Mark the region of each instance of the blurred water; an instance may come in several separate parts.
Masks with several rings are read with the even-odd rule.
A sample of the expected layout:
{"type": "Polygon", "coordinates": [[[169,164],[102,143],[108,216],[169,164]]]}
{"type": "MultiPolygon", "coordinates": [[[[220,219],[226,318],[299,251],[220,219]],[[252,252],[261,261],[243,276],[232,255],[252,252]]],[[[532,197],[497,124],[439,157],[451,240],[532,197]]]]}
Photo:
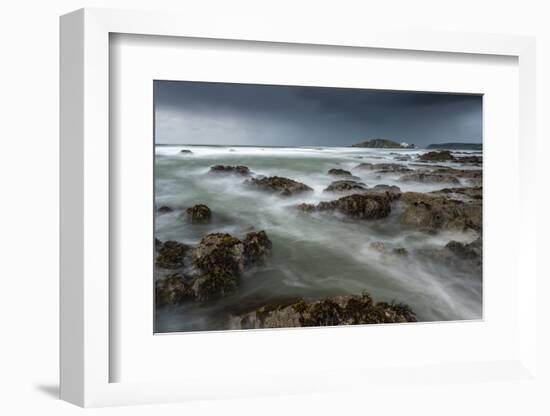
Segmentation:
{"type": "Polygon", "coordinates": [[[324,216],[299,214],[291,207],[298,203],[337,199],[337,196],[322,192],[332,181],[339,179],[326,174],[330,168],[348,169],[370,187],[379,184],[397,185],[404,191],[428,192],[450,186],[439,184],[424,184],[398,181],[399,174],[384,174],[381,179],[376,172],[354,169],[359,163],[410,163],[395,161],[396,154],[414,156],[420,150],[341,148],[275,148],[200,146],[156,146],[155,183],[156,207],[166,205],[175,208],[174,212],[157,216],[155,226],[156,237],[162,241],[175,240],[190,244],[197,244],[202,237],[211,232],[225,232],[241,237],[252,228],[266,231],[273,244],[273,254],[264,267],[246,272],[236,293],[208,306],[193,305],[161,308],[156,311],[156,332],[224,329],[228,313],[241,313],[266,304],[296,298],[315,299],[342,294],[358,294],[367,290],[376,301],[397,301],[409,304],[422,321],[472,319],[481,318],[481,276],[469,276],[409,257],[382,256],[368,248],[371,242],[383,241],[390,247],[404,247],[410,251],[416,248],[442,247],[450,240],[469,242],[477,236],[471,233],[443,233],[432,235],[403,229],[397,220],[398,212],[393,211],[389,218],[377,221],[345,221],[324,216]],[[255,174],[284,176],[302,182],[315,189],[313,193],[289,198],[284,198],[255,191],[243,185],[244,177],[206,174],[210,167],[217,164],[248,166],[255,174]],[[199,203],[208,205],[213,213],[213,223],[206,225],[193,225],[186,222],[180,211],[199,203]],[[183,148],[191,150],[192,154],[180,153],[183,148]]]}

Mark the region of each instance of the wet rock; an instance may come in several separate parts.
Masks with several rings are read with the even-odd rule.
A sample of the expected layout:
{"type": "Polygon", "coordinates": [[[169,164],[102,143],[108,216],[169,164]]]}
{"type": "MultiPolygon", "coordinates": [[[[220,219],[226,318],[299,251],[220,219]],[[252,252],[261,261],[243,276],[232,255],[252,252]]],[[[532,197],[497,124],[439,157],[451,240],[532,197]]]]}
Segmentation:
{"type": "Polygon", "coordinates": [[[433,173],[428,173],[414,172],[402,175],[398,180],[406,182],[411,181],[423,183],[441,183],[458,184],[461,182],[453,176],[433,173]]]}
{"type": "Polygon", "coordinates": [[[482,239],[479,237],[471,243],[464,243],[456,241],[451,241],[442,248],[417,250],[416,253],[423,262],[432,262],[446,267],[462,274],[466,278],[481,279],[482,275],[482,239]]]}
{"type": "Polygon", "coordinates": [[[157,250],[158,254],[156,258],[156,265],[161,268],[170,269],[174,269],[179,268],[184,266],[184,259],[189,249],[188,245],[175,241],[167,241],[162,243],[156,241],[157,250]]]}
{"type": "Polygon", "coordinates": [[[347,216],[347,217],[357,219],[379,219],[387,217],[390,213],[391,209],[390,203],[391,201],[386,195],[379,193],[374,193],[370,194],[355,194],[341,198],[335,201],[321,202],[316,206],[319,211],[336,211],[347,216]]]}
{"type": "Polygon", "coordinates": [[[179,273],[175,273],[169,275],[162,279],[156,281],[155,286],[155,304],[157,307],[161,306],[179,304],[184,303],[184,302],[195,298],[195,294],[189,283],[185,279],[183,275],[179,273]]]}
{"type": "Polygon", "coordinates": [[[406,192],[401,195],[400,201],[402,208],[401,220],[404,224],[429,231],[434,231],[443,229],[462,230],[472,229],[478,231],[481,229],[482,221],[482,208],[481,201],[475,200],[468,202],[449,198],[441,195],[412,192],[406,192]]]}
{"type": "Polygon", "coordinates": [[[216,165],[211,167],[209,173],[216,174],[229,174],[243,176],[250,176],[252,173],[248,167],[240,165],[236,166],[222,165],[216,165]]]}
{"type": "Polygon", "coordinates": [[[446,150],[441,150],[443,151],[433,151],[423,154],[419,156],[419,160],[426,161],[454,161],[455,159],[450,151],[446,150]]]}
{"type": "Polygon", "coordinates": [[[340,181],[335,181],[330,184],[327,188],[325,188],[323,192],[343,193],[344,192],[356,191],[358,192],[366,190],[367,188],[365,184],[361,182],[357,182],[352,180],[338,180],[340,181]]]}
{"type": "Polygon", "coordinates": [[[483,189],[480,185],[476,187],[470,187],[450,188],[446,188],[439,190],[430,192],[430,194],[443,196],[454,199],[466,201],[477,200],[482,200],[483,196],[483,189]]]}
{"type": "Polygon", "coordinates": [[[316,211],[316,207],[314,204],[306,203],[302,203],[295,206],[296,209],[302,212],[309,213],[316,211]]]}
{"type": "Polygon", "coordinates": [[[244,255],[244,244],[237,238],[225,233],[213,233],[204,237],[193,252],[193,264],[205,273],[209,273],[213,276],[235,276],[244,271],[245,262],[244,255]]]}
{"type": "Polygon", "coordinates": [[[182,149],[181,151],[180,149],[180,153],[190,154],[194,153],[190,150],[186,149],[182,149]]]}
{"type": "Polygon", "coordinates": [[[409,253],[408,252],[405,248],[401,247],[397,247],[399,248],[394,248],[391,253],[397,256],[405,257],[408,256],[409,253]]]}
{"type": "Polygon", "coordinates": [[[252,178],[244,182],[252,187],[268,192],[275,193],[281,196],[291,196],[307,192],[312,192],[313,189],[302,183],[284,177],[272,176],[274,177],[252,178]]]}
{"type": "Polygon", "coordinates": [[[244,247],[244,263],[245,267],[263,264],[266,258],[271,254],[272,244],[265,231],[261,231],[257,232],[251,232],[246,235],[243,241],[244,247]]]}
{"type": "Polygon", "coordinates": [[[341,176],[356,179],[360,179],[360,178],[353,176],[349,171],[342,169],[337,169],[333,168],[328,171],[328,174],[334,176],[341,176]]]}
{"type": "Polygon", "coordinates": [[[400,198],[401,194],[401,189],[397,186],[391,185],[379,184],[369,189],[368,188],[367,193],[377,193],[382,194],[386,196],[391,200],[389,201],[394,201],[400,198]]]}
{"type": "Polygon", "coordinates": [[[359,296],[350,295],[333,297],[321,300],[307,302],[303,300],[289,306],[266,306],[248,314],[231,318],[230,325],[234,328],[269,328],[292,327],[305,327],[347,325],[407,322],[416,322],[416,316],[408,305],[382,302],[375,303],[369,295],[365,293],[359,296]]]}
{"type": "Polygon", "coordinates": [[[161,206],[157,209],[157,213],[159,214],[163,214],[171,212],[173,212],[173,209],[171,207],[167,206],[161,206]]]}
{"type": "Polygon", "coordinates": [[[195,279],[192,285],[192,291],[199,302],[203,302],[216,300],[228,295],[237,288],[239,279],[238,275],[222,273],[218,271],[216,272],[207,273],[195,279]]]}
{"type": "Polygon", "coordinates": [[[471,164],[482,164],[483,162],[483,158],[482,156],[478,156],[472,155],[474,156],[468,156],[460,157],[456,158],[456,161],[460,163],[471,164]]]}
{"type": "Polygon", "coordinates": [[[193,253],[193,264],[203,272],[213,278],[232,276],[237,276],[249,267],[262,264],[271,253],[272,243],[264,230],[256,232],[251,232],[246,235],[243,241],[229,234],[217,233],[210,234],[204,237],[195,249],[193,253]]]}
{"type": "Polygon", "coordinates": [[[189,221],[193,224],[206,224],[211,223],[212,213],[208,206],[202,204],[198,204],[186,210],[187,217],[189,221]]]}
{"type": "Polygon", "coordinates": [[[481,259],[482,255],[482,240],[480,236],[477,239],[470,243],[466,244],[456,241],[450,241],[445,247],[450,251],[456,256],[462,259],[481,259]]]}
{"type": "Polygon", "coordinates": [[[370,163],[360,163],[355,169],[369,170],[373,170],[377,173],[385,174],[386,173],[401,173],[409,172],[413,171],[404,164],[392,163],[378,163],[374,164],[370,163]]]}

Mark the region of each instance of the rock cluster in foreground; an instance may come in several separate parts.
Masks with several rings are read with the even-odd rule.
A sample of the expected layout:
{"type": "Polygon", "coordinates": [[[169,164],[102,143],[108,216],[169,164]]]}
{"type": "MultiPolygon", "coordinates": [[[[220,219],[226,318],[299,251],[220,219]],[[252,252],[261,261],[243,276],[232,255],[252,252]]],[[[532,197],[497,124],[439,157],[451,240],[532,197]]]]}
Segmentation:
{"type": "Polygon", "coordinates": [[[321,300],[307,302],[303,300],[288,306],[275,305],[265,306],[248,314],[232,317],[230,321],[230,327],[236,329],[248,329],[294,327],[308,327],[323,326],[369,324],[416,322],[416,317],[413,311],[407,305],[399,303],[374,302],[368,293],[357,296],[353,295],[337,296],[321,300]]]}
{"type": "Polygon", "coordinates": [[[155,294],[158,306],[177,303],[182,303],[189,300],[206,301],[221,298],[237,288],[241,274],[250,267],[262,264],[271,252],[272,244],[265,231],[248,233],[242,241],[235,237],[225,233],[215,233],[206,235],[194,249],[181,243],[173,241],[162,243],[157,243],[157,267],[168,269],[181,269],[177,272],[156,281],[155,294]],[[188,252],[191,252],[191,265],[194,269],[194,277],[186,276],[182,270],[185,265],[188,252]]]}

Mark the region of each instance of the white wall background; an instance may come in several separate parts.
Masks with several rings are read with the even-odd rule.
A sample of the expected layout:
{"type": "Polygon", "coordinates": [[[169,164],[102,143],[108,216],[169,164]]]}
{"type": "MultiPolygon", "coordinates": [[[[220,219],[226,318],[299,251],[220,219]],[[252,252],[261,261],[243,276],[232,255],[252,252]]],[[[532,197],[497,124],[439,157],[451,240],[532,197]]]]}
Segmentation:
{"type": "MultiPolygon", "coordinates": [[[[58,16],[81,7],[104,7],[173,10],[204,16],[205,23],[213,12],[236,21],[240,18],[268,17],[284,24],[299,23],[307,30],[308,25],[345,26],[349,25],[366,26],[373,23],[447,30],[534,35],[538,38],[538,90],[539,172],[538,176],[539,204],[532,210],[538,210],[540,219],[539,249],[543,256],[549,247],[544,235],[548,235],[547,194],[549,186],[548,164],[550,129],[546,120],[550,114],[550,34],[548,2],[532,0],[468,0],[320,1],[262,1],[110,0],[71,1],[67,0],[5,0],[0,8],[0,115],[0,159],[2,200],[0,204],[1,269],[0,304],[1,333],[0,350],[0,414],[12,415],[40,413],[62,415],[79,413],[83,410],[56,400],[58,376],[58,240],[58,16]]],[[[373,413],[438,415],[499,414],[550,414],[549,391],[550,309],[546,300],[550,285],[544,280],[539,287],[540,367],[546,383],[514,385],[503,383],[488,384],[482,387],[463,384],[433,386],[429,391],[424,388],[388,388],[387,394],[372,397],[367,390],[361,398],[343,393],[320,396],[267,398],[172,405],[92,410],[101,415],[149,414],[156,411],[168,414],[257,414],[268,415],[373,413]]],[[[549,268],[540,255],[539,264],[541,274],[550,278],[549,268]]]]}

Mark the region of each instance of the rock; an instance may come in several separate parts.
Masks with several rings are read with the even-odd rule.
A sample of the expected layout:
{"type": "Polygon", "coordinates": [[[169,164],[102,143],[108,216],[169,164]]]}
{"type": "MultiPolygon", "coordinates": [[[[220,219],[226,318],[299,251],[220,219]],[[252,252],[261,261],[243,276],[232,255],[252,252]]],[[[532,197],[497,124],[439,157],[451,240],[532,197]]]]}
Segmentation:
{"type": "Polygon", "coordinates": [[[302,183],[284,177],[272,176],[274,177],[252,178],[244,182],[250,186],[265,191],[277,194],[281,196],[290,196],[307,192],[312,192],[313,189],[302,183]]]}
{"type": "Polygon", "coordinates": [[[193,224],[206,224],[211,222],[212,215],[211,211],[209,207],[203,204],[198,204],[186,210],[188,220],[193,224]]]}
{"type": "Polygon", "coordinates": [[[314,204],[306,203],[302,203],[295,206],[296,209],[302,212],[309,213],[316,211],[316,207],[314,204]]]}
{"type": "Polygon", "coordinates": [[[166,206],[161,206],[157,209],[157,213],[159,214],[163,214],[168,213],[173,211],[174,210],[170,207],[166,206]]]}
{"type": "Polygon", "coordinates": [[[179,268],[184,266],[184,259],[189,249],[188,245],[175,241],[167,241],[163,243],[158,242],[161,244],[156,243],[157,247],[158,254],[156,258],[156,265],[161,268],[170,269],[174,269],[179,268]]]}
{"type": "Polygon", "coordinates": [[[443,229],[462,230],[472,229],[478,231],[481,229],[482,221],[482,206],[480,201],[476,200],[468,202],[452,199],[442,195],[411,192],[406,192],[401,195],[400,201],[402,208],[401,220],[406,225],[412,226],[430,231],[434,231],[443,229]]]}
{"type": "Polygon", "coordinates": [[[186,282],[184,276],[178,272],[173,274],[169,275],[162,279],[156,281],[155,286],[155,306],[159,307],[167,305],[180,304],[195,298],[195,294],[189,283],[186,282]]]}
{"type": "Polygon", "coordinates": [[[446,175],[433,173],[422,173],[414,172],[402,175],[399,180],[404,182],[411,181],[423,183],[441,183],[458,184],[461,182],[453,176],[446,175]]]}
{"type": "Polygon", "coordinates": [[[193,264],[205,273],[209,273],[214,276],[224,276],[228,275],[232,276],[240,274],[244,269],[245,264],[244,253],[244,244],[237,238],[225,233],[213,233],[204,237],[193,252],[193,264]]]}
{"type": "Polygon", "coordinates": [[[197,300],[201,302],[216,300],[228,295],[236,289],[238,285],[238,275],[224,274],[226,273],[211,272],[213,273],[207,273],[195,279],[192,285],[192,290],[197,300]]]}
{"type": "Polygon", "coordinates": [[[354,168],[356,169],[373,170],[374,164],[372,163],[361,163],[354,168]]]}
{"type": "Polygon", "coordinates": [[[482,164],[483,162],[483,158],[482,156],[478,156],[472,155],[474,156],[468,156],[460,157],[456,158],[456,161],[460,163],[471,164],[482,164]]]}
{"type": "Polygon", "coordinates": [[[203,302],[218,299],[235,290],[238,286],[241,273],[248,268],[262,264],[267,257],[271,254],[272,244],[265,231],[247,233],[243,241],[229,234],[217,233],[206,235],[193,252],[193,264],[203,273],[192,282],[191,288],[197,300],[203,302]]]}
{"type": "Polygon", "coordinates": [[[351,178],[359,180],[360,178],[353,176],[349,171],[341,169],[333,169],[335,168],[331,169],[328,172],[329,175],[338,176],[342,176],[351,178]]]}
{"type": "Polygon", "coordinates": [[[479,237],[471,243],[466,244],[455,241],[450,241],[445,247],[455,255],[462,259],[477,259],[481,260],[482,254],[482,241],[481,237],[479,237]]]}
{"type": "Polygon", "coordinates": [[[366,191],[367,193],[376,194],[374,193],[382,194],[388,197],[392,201],[399,199],[401,195],[401,190],[399,187],[392,185],[379,184],[371,188],[366,191]]]}
{"type": "Polygon", "coordinates": [[[399,256],[404,256],[402,257],[408,256],[409,253],[408,252],[405,248],[401,247],[397,247],[399,248],[395,248],[392,250],[392,254],[399,256]]]}
{"type": "Polygon", "coordinates": [[[251,232],[246,235],[243,241],[244,247],[244,263],[245,267],[263,264],[266,258],[271,254],[272,244],[265,231],[261,231],[257,232],[251,232]]]}
{"type": "Polygon", "coordinates": [[[445,196],[445,197],[455,199],[466,201],[477,200],[482,200],[483,196],[483,190],[481,186],[471,187],[450,188],[446,188],[439,190],[430,192],[430,194],[445,196]]]}
{"type": "Polygon", "coordinates": [[[358,165],[357,164],[356,169],[373,170],[377,173],[400,173],[411,172],[412,170],[405,165],[396,163],[375,163],[377,164],[369,163],[362,163],[358,165]]]}
{"type": "Polygon", "coordinates": [[[194,153],[190,150],[186,149],[182,149],[181,151],[180,149],[180,153],[190,154],[194,153]]]}
{"type": "Polygon", "coordinates": [[[419,156],[419,160],[426,161],[454,161],[455,159],[452,155],[450,151],[446,150],[441,150],[443,151],[433,151],[423,154],[419,156]]]}
{"type": "Polygon", "coordinates": [[[369,248],[377,252],[381,253],[385,253],[386,251],[385,243],[381,241],[377,241],[369,244],[369,248]]]}
{"type": "Polygon", "coordinates": [[[158,252],[160,248],[161,248],[163,243],[157,238],[155,238],[155,251],[157,251],[158,252]]]}
{"type": "Polygon", "coordinates": [[[366,185],[364,183],[358,182],[351,180],[338,180],[340,181],[335,181],[330,184],[327,188],[325,188],[323,192],[332,192],[337,193],[355,191],[363,191],[367,189],[366,185]]]}
{"type": "Polygon", "coordinates": [[[387,196],[379,193],[374,193],[370,194],[355,194],[338,199],[338,200],[326,202],[320,202],[317,206],[318,211],[337,211],[351,218],[358,219],[379,219],[387,217],[391,211],[390,200],[387,196]]]}
{"type": "Polygon", "coordinates": [[[230,324],[234,328],[270,328],[293,327],[304,327],[346,325],[388,323],[417,322],[415,314],[407,305],[383,302],[375,303],[369,294],[365,293],[359,296],[350,295],[333,297],[321,300],[307,302],[303,300],[289,306],[280,306],[272,305],[264,307],[250,313],[232,318],[230,324]]]}
{"type": "Polygon", "coordinates": [[[209,173],[218,174],[230,174],[244,176],[250,176],[252,173],[248,167],[239,165],[237,166],[220,165],[216,165],[211,167],[209,173]]]}
{"type": "Polygon", "coordinates": [[[450,241],[445,247],[437,249],[429,249],[417,250],[415,254],[425,262],[433,262],[444,266],[448,268],[459,272],[466,277],[477,279],[482,279],[482,239],[479,237],[472,242],[467,244],[456,241],[450,241]]]}

